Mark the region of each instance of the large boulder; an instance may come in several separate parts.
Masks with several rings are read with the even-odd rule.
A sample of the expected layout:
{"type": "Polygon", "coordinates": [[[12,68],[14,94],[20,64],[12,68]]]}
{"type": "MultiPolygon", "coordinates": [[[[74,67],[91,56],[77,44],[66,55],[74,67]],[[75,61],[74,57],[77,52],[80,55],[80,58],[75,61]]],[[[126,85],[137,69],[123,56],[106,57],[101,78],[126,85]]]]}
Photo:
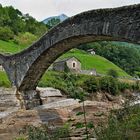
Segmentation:
{"type": "Polygon", "coordinates": [[[37,87],[37,90],[40,96],[40,98],[42,102],[42,104],[46,104],[52,102],[59,101],[57,100],[62,100],[64,98],[60,91],[60,90],[49,87],[47,88],[43,88],[37,87]]]}

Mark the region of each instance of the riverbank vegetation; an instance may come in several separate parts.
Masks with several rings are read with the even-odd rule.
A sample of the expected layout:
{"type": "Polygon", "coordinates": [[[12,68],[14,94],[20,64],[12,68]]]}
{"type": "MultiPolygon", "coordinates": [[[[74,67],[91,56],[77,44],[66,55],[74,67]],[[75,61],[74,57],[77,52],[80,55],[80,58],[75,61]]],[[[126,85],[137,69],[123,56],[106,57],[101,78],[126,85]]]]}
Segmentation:
{"type": "Polygon", "coordinates": [[[42,77],[41,81],[39,82],[39,86],[44,87],[52,87],[62,90],[60,91],[64,91],[65,94],[70,94],[70,90],[69,88],[74,91],[71,91],[73,93],[75,90],[77,92],[78,88],[77,87],[84,89],[85,92],[92,93],[99,91],[107,92],[113,95],[116,95],[122,92],[126,89],[132,90],[132,91],[136,90],[140,90],[140,83],[137,81],[129,80],[124,81],[120,79],[114,78],[110,76],[98,77],[94,76],[77,74],[65,73],[59,73],[51,71],[44,74],[47,76],[42,77]]]}
{"type": "Polygon", "coordinates": [[[134,105],[136,106],[124,106],[124,108],[119,110],[115,110],[111,113],[109,118],[107,126],[101,125],[96,128],[96,132],[97,138],[99,140],[139,140],[140,138],[140,106],[138,105],[134,105]]]}
{"type": "MultiPolygon", "coordinates": [[[[69,86],[71,89],[71,86],[76,90],[77,87],[82,88],[87,92],[91,92],[103,91],[108,92],[114,95],[115,95],[125,90],[126,89],[134,90],[138,90],[140,89],[140,85],[139,81],[133,80],[123,80],[118,78],[118,79],[111,76],[105,76],[101,77],[88,75],[76,74],[61,72],[51,71],[47,71],[42,78],[39,83],[38,86],[43,87],[53,87],[62,91],[66,94],[69,94],[69,86]]],[[[1,75],[0,82],[0,86],[7,87],[11,87],[11,84],[5,72],[4,71],[0,71],[0,77],[1,75]]]]}
{"type": "MultiPolygon", "coordinates": [[[[1,40],[9,42],[13,42],[17,44],[17,45],[26,46],[30,45],[31,44],[41,36],[48,30],[47,26],[44,23],[40,22],[39,22],[34,18],[28,14],[24,14],[20,11],[11,6],[9,6],[3,7],[0,3],[0,40],[1,40]]],[[[13,48],[14,50],[14,47],[13,48]]]]}

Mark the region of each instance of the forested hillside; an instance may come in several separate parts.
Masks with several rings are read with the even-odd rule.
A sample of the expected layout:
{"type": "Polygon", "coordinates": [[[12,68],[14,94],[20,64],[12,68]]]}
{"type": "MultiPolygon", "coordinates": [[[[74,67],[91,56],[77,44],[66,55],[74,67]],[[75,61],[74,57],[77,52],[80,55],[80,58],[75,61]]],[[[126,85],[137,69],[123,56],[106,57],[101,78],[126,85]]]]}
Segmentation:
{"type": "Polygon", "coordinates": [[[97,54],[104,57],[109,60],[115,64],[120,67],[128,73],[134,76],[140,76],[140,46],[138,45],[131,44],[118,42],[110,42],[104,41],[102,42],[98,42],[85,44],[80,46],[79,48],[85,50],[87,50],[93,48],[97,54]]]}
{"type": "Polygon", "coordinates": [[[20,11],[19,10],[12,7],[13,6],[3,7],[1,4],[0,7],[0,40],[8,41],[11,40],[19,44],[27,45],[31,43],[39,37],[48,30],[45,24],[41,22],[39,22],[28,14],[24,14],[20,11]]]}

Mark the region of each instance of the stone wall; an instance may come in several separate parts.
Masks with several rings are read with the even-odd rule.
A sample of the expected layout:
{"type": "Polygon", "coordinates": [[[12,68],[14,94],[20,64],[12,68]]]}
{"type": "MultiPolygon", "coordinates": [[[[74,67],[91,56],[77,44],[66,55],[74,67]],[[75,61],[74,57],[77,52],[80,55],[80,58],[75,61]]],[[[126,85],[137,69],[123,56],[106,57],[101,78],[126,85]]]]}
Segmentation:
{"type": "Polygon", "coordinates": [[[64,72],[66,67],[66,62],[62,61],[63,62],[55,62],[53,65],[53,70],[57,71],[64,72]]]}
{"type": "Polygon", "coordinates": [[[81,64],[76,58],[72,57],[73,58],[68,59],[66,62],[68,69],[72,72],[80,72],[81,68],[81,64]],[[73,63],[75,63],[75,67],[73,67],[73,63]]]}
{"type": "Polygon", "coordinates": [[[91,75],[92,75],[96,76],[97,74],[96,70],[82,70],[81,69],[80,74],[91,75]]]}

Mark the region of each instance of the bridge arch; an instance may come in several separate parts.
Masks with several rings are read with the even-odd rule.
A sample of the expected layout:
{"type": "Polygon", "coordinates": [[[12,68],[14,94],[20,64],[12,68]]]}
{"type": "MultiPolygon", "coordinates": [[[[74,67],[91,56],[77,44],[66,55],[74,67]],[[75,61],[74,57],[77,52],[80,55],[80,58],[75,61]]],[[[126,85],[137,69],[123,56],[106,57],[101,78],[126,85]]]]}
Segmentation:
{"type": "Polygon", "coordinates": [[[94,10],[82,13],[68,19],[58,25],[52,29],[27,49],[15,55],[9,56],[2,58],[2,63],[13,85],[15,85],[19,91],[26,91],[35,89],[40,79],[46,70],[59,56],[78,45],[89,42],[100,41],[122,41],[140,44],[140,4],[135,5],[118,8],[110,9],[106,9],[94,10]]]}

